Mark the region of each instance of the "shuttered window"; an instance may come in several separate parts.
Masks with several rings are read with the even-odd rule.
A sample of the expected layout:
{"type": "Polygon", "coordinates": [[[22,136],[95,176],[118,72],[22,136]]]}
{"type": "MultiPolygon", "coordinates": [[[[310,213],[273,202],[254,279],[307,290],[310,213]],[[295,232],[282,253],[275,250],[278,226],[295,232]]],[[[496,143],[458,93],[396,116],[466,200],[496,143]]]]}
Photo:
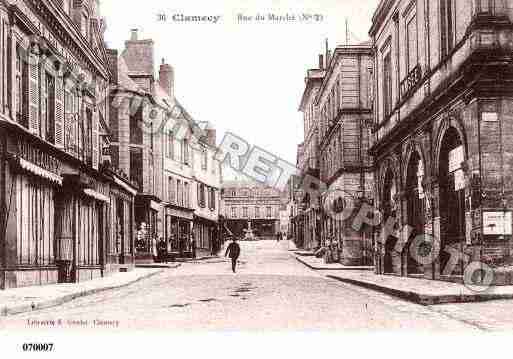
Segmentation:
{"type": "Polygon", "coordinates": [[[54,144],[59,148],[64,148],[64,101],[65,103],[64,94],[64,83],[62,77],[55,77],[55,86],[53,106],[54,110],[54,137],[53,135],[54,144]]]}
{"type": "Polygon", "coordinates": [[[392,108],[392,75],[391,60],[391,56],[390,52],[385,55],[383,62],[383,98],[384,114],[386,118],[391,114],[392,108]]]}
{"type": "Polygon", "coordinates": [[[28,102],[29,100],[28,109],[28,123],[30,132],[36,135],[41,136],[40,120],[39,116],[40,106],[40,101],[39,76],[40,78],[38,57],[31,53],[28,57],[29,62],[28,67],[28,102]]]}
{"type": "Polygon", "coordinates": [[[44,124],[45,136],[46,140],[53,144],[55,141],[55,80],[53,76],[45,71],[45,80],[44,89],[42,92],[42,100],[44,111],[42,112],[44,117],[44,124]]]}

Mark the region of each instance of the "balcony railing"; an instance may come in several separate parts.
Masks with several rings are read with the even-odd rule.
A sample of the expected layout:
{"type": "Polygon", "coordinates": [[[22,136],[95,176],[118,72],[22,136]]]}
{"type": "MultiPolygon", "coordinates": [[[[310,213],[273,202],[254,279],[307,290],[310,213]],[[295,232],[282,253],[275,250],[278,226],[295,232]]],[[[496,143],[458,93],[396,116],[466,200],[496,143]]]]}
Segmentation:
{"type": "Polygon", "coordinates": [[[406,78],[402,81],[400,85],[401,93],[401,98],[403,99],[409,97],[413,92],[420,81],[422,76],[421,66],[419,64],[413,68],[408,74],[406,78]]]}

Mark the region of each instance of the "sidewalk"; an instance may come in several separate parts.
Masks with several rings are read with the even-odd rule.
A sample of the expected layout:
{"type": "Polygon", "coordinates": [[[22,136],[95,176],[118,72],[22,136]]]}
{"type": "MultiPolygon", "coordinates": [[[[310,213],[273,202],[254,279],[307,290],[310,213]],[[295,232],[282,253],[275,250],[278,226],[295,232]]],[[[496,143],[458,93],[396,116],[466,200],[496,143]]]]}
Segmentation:
{"type": "Polygon", "coordinates": [[[373,290],[419,304],[428,305],[485,301],[503,299],[513,299],[513,285],[509,286],[496,286],[481,292],[473,291],[462,284],[436,280],[421,279],[388,275],[378,275],[373,272],[373,267],[348,267],[337,263],[331,264],[324,264],[322,259],[317,258],[313,256],[305,256],[304,253],[297,253],[295,256],[297,260],[311,269],[320,270],[328,277],[339,281],[373,290]]]}
{"type": "Polygon", "coordinates": [[[311,269],[318,270],[343,270],[348,271],[352,270],[371,271],[374,269],[372,266],[345,266],[339,263],[332,263],[328,264],[324,263],[324,258],[317,258],[313,255],[306,255],[307,252],[295,252],[296,256],[296,260],[305,265],[311,269]]]}
{"type": "Polygon", "coordinates": [[[462,284],[435,280],[420,279],[387,275],[377,275],[370,271],[347,271],[345,272],[333,272],[326,274],[327,277],[347,283],[374,290],[409,301],[419,304],[426,305],[453,303],[475,302],[502,299],[513,299],[513,286],[498,286],[489,288],[487,291],[481,292],[473,291],[462,284]]]}
{"type": "Polygon", "coordinates": [[[81,297],[113,289],[124,287],[162,272],[164,268],[135,268],[134,270],[123,273],[115,273],[103,278],[99,278],[80,283],[54,284],[50,285],[26,287],[4,290],[0,290],[0,317],[10,315],[23,313],[32,311],[57,306],[75,299],[81,297]]]}

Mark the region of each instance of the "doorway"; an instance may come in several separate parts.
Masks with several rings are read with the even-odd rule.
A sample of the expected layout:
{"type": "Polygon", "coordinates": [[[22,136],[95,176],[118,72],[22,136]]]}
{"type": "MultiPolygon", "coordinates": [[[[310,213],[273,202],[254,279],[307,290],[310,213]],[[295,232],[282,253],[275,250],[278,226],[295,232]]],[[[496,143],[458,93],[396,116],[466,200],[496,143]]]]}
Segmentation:
{"type": "Polygon", "coordinates": [[[454,268],[446,268],[450,258],[450,255],[446,249],[451,248],[454,250],[462,250],[462,245],[465,241],[466,233],[465,225],[466,221],[465,216],[465,187],[463,179],[463,171],[461,165],[464,160],[464,151],[463,144],[458,132],[454,127],[450,127],[444,135],[441,146],[439,162],[439,176],[440,188],[439,192],[441,245],[440,266],[441,273],[449,275],[463,275],[463,266],[461,262],[454,268]]]}

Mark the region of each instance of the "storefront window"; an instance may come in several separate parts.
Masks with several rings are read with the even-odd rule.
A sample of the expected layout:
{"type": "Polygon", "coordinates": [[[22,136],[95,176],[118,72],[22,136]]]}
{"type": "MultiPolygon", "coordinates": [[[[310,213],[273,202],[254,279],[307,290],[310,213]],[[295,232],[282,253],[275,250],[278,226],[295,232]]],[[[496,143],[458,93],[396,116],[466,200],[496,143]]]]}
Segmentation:
{"type": "Polygon", "coordinates": [[[23,175],[18,175],[16,181],[17,231],[17,241],[18,265],[49,265],[54,263],[54,193],[53,188],[48,185],[43,181],[23,175]]]}

